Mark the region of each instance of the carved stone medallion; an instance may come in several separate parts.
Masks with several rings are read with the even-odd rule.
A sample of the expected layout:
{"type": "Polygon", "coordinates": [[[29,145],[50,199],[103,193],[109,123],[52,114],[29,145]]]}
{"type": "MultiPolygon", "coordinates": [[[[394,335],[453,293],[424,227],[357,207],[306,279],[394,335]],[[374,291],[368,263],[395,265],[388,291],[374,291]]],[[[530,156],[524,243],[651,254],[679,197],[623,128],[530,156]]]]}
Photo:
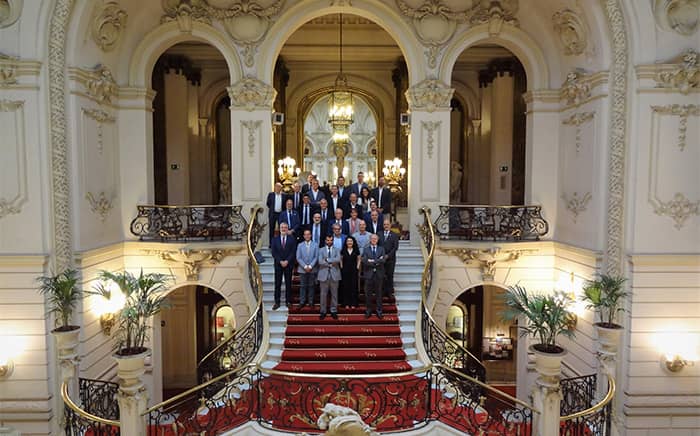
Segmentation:
{"type": "Polygon", "coordinates": [[[583,53],[587,47],[588,33],[584,20],[575,12],[569,9],[564,9],[554,14],[552,18],[554,28],[558,35],[564,50],[564,55],[579,55],[583,53]]]}
{"type": "Polygon", "coordinates": [[[116,1],[109,1],[101,8],[97,8],[92,21],[91,36],[94,42],[104,51],[110,51],[115,47],[121,35],[122,31],[126,27],[127,13],[119,5],[116,1]]]}
{"type": "Polygon", "coordinates": [[[655,0],[654,5],[654,15],[658,26],[667,31],[672,31],[685,36],[693,35],[697,30],[700,19],[700,0],[655,0]]]}

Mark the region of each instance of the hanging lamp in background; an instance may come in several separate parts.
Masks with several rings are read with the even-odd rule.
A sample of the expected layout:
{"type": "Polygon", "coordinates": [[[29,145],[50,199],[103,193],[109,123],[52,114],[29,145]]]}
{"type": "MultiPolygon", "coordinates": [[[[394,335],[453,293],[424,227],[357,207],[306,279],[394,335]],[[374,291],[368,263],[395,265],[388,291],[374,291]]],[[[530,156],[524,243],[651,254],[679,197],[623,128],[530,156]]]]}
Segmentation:
{"type": "Polygon", "coordinates": [[[347,143],[349,139],[349,126],[353,123],[354,119],[353,95],[348,86],[347,77],[343,71],[343,49],[342,14],[339,14],[339,71],[336,77],[334,86],[329,99],[329,104],[328,121],[331,125],[333,130],[333,141],[338,144],[347,143]]]}

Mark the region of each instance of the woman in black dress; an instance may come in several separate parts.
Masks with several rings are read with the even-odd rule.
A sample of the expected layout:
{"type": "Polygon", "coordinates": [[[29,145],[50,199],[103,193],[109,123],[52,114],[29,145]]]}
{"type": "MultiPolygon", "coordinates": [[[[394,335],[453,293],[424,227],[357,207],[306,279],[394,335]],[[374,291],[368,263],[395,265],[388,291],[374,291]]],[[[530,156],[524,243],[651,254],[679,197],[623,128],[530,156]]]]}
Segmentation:
{"type": "Polygon", "coordinates": [[[359,249],[355,240],[351,235],[346,238],[345,244],[341,251],[341,267],[342,289],[340,297],[340,304],[346,308],[350,307],[355,308],[358,306],[358,277],[360,262],[360,254],[359,249]]]}

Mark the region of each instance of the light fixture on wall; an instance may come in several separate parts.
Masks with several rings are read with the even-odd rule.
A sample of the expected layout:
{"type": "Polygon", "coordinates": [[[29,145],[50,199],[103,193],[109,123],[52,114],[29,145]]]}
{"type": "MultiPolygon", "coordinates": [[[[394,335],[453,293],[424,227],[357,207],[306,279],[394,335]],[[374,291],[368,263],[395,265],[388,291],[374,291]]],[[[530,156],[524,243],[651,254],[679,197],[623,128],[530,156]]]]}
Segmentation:
{"type": "Polygon", "coordinates": [[[283,186],[283,191],[286,193],[292,192],[292,186],[295,180],[300,175],[301,169],[296,166],[296,161],[291,157],[287,156],[285,158],[278,160],[278,166],[277,170],[279,178],[283,186]]]}
{"type": "Polygon", "coordinates": [[[0,379],[4,379],[7,378],[13,373],[14,369],[14,362],[12,359],[8,358],[0,358],[0,379]]]}
{"type": "Polygon", "coordinates": [[[349,135],[349,127],[354,121],[353,95],[348,86],[347,76],[343,73],[343,43],[342,20],[342,14],[339,14],[339,71],[336,77],[334,86],[330,94],[329,103],[328,121],[331,125],[333,129],[335,142],[347,142],[349,135]]]}
{"type": "Polygon", "coordinates": [[[14,371],[15,364],[14,359],[19,355],[22,348],[20,345],[20,341],[19,337],[11,336],[0,336],[0,380],[9,378],[14,371]]]}
{"type": "Polygon", "coordinates": [[[665,355],[663,359],[666,368],[671,372],[675,373],[680,371],[687,366],[691,366],[695,365],[693,361],[684,359],[682,356],[678,355],[671,356],[665,355]]]}
{"type": "Polygon", "coordinates": [[[102,283],[98,284],[94,293],[98,297],[94,303],[93,308],[94,313],[99,316],[101,330],[105,335],[110,336],[117,319],[117,315],[121,311],[125,304],[125,296],[113,281],[106,284],[102,283]]]}
{"type": "Polygon", "coordinates": [[[696,334],[678,331],[657,334],[655,339],[657,348],[661,351],[661,366],[673,373],[678,373],[688,366],[694,366],[695,362],[699,360],[698,348],[700,348],[700,337],[696,334]]]}

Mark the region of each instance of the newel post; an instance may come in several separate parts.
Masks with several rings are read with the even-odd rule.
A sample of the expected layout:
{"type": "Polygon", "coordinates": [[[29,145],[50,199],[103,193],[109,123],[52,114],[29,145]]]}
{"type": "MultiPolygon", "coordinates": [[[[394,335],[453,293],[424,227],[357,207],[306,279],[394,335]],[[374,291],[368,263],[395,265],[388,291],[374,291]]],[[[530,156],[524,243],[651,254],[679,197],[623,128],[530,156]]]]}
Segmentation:
{"type": "Polygon", "coordinates": [[[536,436],[555,436],[559,435],[560,423],[560,412],[562,397],[560,386],[561,372],[561,364],[563,357],[567,354],[566,350],[560,353],[549,353],[541,352],[530,346],[530,350],[535,352],[535,368],[538,374],[533,394],[533,401],[535,408],[541,412],[539,415],[535,414],[533,423],[536,436]]]}

